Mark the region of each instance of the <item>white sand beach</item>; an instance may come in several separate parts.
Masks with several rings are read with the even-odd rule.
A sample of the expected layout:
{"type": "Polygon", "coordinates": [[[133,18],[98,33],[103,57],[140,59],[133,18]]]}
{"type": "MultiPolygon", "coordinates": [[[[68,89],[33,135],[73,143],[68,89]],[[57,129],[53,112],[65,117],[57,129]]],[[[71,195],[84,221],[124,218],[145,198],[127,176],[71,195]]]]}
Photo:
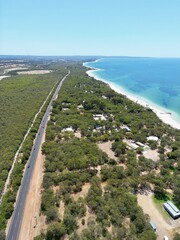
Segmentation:
{"type": "Polygon", "coordinates": [[[118,93],[125,95],[127,98],[147,108],[149,108],[165,123],[176,129],[180,129],[180,121],[176,120],[175,115],[176,117],[176,113],[173,112],[166,109],[164,109],[157,105],[147,100],[136,96],[125,91],[124,89],[117,85],[104,79],[97,77],[96,72],[101,69],[98,69],[89,67],[84,64],[82,65],[88,68],[90,68],[93,70],[88,70],[86,73],[91,77],[96,78],[94,79],[102,81],[106,83],[110,86],[111,90],[112,89],[118,93]]]}

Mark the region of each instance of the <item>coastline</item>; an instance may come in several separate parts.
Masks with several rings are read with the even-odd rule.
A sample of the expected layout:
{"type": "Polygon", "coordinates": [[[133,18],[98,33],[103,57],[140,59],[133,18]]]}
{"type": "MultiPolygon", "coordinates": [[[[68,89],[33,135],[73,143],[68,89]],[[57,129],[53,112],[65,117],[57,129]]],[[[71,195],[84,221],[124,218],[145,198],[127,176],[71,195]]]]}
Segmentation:
{"type": "MultiPolygon", "coordinates": [[[[151,109],[158,117],[161,120],[166,124],[176,129],[180,129],[180,123],[172,117],[173,116],[177,114],[171,111],[171,115],[169,112],[169,110],[162,108],[159,106],[141,97],[138,97],[126,91],[121,87],[111,82],[97,76],[96,73],[101,70],[104,70],[102,69],[95,68],[88,66],[88,62],[86,62],[82,65],[90,69],[85,72],[89,75],[88,76],[92,77],[97,80],[99,80],[109,85],[109,87],[118,93],[126,96],[126,97],[134,102],[139,104],[147,108],[147,107],[151,109]]],[[[99,58],[96,62],[100,60],[99,58]]]]}

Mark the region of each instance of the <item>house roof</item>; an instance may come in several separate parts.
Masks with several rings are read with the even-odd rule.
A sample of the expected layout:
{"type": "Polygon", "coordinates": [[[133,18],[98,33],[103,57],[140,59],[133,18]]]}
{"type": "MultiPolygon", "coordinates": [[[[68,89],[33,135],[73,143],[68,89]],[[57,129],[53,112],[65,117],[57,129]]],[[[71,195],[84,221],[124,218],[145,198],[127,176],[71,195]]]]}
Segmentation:
{"type": "Polygon", "coordinates": [[[146,138],[148,139],[146,140],[150,140],[157,141],[160,139],[156,136],[150,136],[146,138]]]}
{"type": "Polygon", "coordinates": [[[180,212],[180,211],[171,201],[167,201],[167,202],[170,206],[175,212],[180,212]]]}
{"type": "Polygon", "coordinates": [[[170,201],[167,201],[167,202],[163,204],[164,208],[168,211],[173,218],[177,218],[180,217],[180,212],[178,208],[170,201]]]}

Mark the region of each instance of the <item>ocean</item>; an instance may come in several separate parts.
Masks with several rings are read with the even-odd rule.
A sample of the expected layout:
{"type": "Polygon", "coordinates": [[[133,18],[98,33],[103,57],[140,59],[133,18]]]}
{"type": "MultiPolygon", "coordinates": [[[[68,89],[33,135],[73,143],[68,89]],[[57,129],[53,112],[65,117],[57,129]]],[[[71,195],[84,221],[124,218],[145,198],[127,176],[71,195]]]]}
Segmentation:
{"type": "Polygon", "coordinates": [[[103,58],[93,62],[88,62],[84,63],[84,66],[89,67],[96,70],[88,71],[89,75],[106,82],[115,87],[114,88],[121,89],[120,93],[121,92],[128,96],[132,96],[136,98],[141,102],[143,102],[147,104],[158,111],[162,115],[161,119],[166,118],[165,122],[171,125],[171,120],[175,121],[176,125],[180,125],[180,59],[170,58],[136,58],[122,57],[120,58],[103,58]],[[165,116],[166,114],[171,116],[165,116]]]}

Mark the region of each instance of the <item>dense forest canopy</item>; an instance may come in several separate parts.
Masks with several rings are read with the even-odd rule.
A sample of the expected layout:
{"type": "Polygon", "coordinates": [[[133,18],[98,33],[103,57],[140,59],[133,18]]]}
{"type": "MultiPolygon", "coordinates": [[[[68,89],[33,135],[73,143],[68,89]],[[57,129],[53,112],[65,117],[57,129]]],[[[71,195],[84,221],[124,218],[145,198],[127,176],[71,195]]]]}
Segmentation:
{"type": "Polygon", "coordinates": [[[47,230],[35,239],[40,239],[61,239],[65,236],[69,239],[114,239],[150,239],[157,239],[150,225],[148,216],[144,215],[142,209],[138,206],[136,194],[148,191],[153,191],[157,199],[168,199],[167,189],[172,189],[173,193],[172,197],[176,204],[180,204],[179,200],[180,146],[180,131],[175,130],[160,121],[152,111],[129,100],[124,96],[116,93],[104,83],[95,80],[87,76],[83,67],[77,63],[70,66],[71,74],[65,82],[57,100],[54,102],[51,117],[47,127],[46,138],[43,148],[43,152],[46,156],[41,209],[46,216],[48,226],[47,230]],[[143,146],[147,146],[151,149],[157,151],[159,155],[159,161],[154,161],[143,156],[143,146]],[[99,148],[97,144],[111,142],[115,157],[111,158],[99,148]],[[140,143],[136,149],[131,148],[127,143],[140,143]],[[88,185],[88,190],[82,197],[75,197],[83,191],[88,185]],[[159,141],[148,140],[148,136],[156,136],[159,141]],[[59,208],[64,207],[64,214],[59,214],[59,208]]]}

